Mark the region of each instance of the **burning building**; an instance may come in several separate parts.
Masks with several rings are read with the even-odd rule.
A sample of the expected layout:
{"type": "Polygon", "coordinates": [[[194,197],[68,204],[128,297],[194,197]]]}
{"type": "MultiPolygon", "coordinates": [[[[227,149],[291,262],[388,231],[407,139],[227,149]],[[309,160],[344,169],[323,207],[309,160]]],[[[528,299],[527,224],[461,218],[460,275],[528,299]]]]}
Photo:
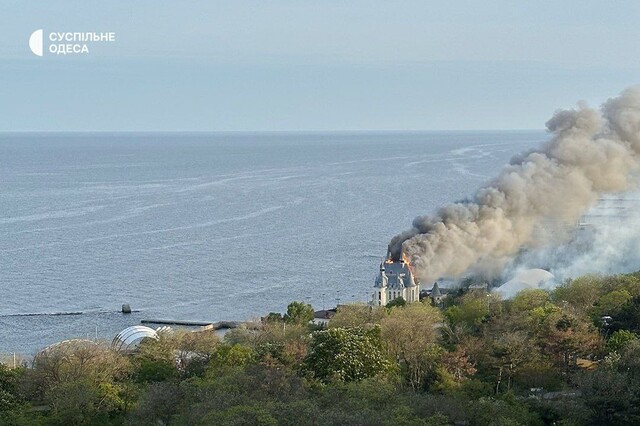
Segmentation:
{"type": "MultiPolygon", "coordinates": [[[[581,102],[576,109],[558,111],[546,124],[552,138],[539,148],[515,156],[496,177],[490,180],[470,198],[438,208],[433,215],[416,217],[408,230],[394,237],[389,245],[394,256],[405,253],[410,261],[413,274],[426,283],[442,277],[461,277],[468,273],[481,274],[489,278],[496,278],[525,250],[537,251],[542,247],[549,254],[548,261],[555,262],[555,249],[566,243],[568,230],[603,197],[615,197],[638,188],[640,164],[640,85],[626,90],[617,97],[608,99],[598,111],[581,102]]],[[[635,221],[626,226],[616,226],[620,239],[612,243],[612,236],[604,235],[604,254],[620,247],[619,241],[630,240],[629,249],[621,258],[636,252],[635,221]]],[[[575,250],[572,256],[580,261],[591,271],[604,271],[593,267],[601,256],[591,255],[585,258],[582,250],[575,250]]],[[[636,262],[627,268],[638,268],[636,262]]]]}
{"type": "Polygon", "coordinates": [[[415,277],[410,264],[406,258],[402,255],[399,260],[394,260],[390,252],[386,258],[380,265],[380,269],[374,285],[375,290],[373,295],[372,304],[376,306],[383,306],[395,299],[401,297],[407,302],[419,301],[420,289],[420,284],[415,277]]]}

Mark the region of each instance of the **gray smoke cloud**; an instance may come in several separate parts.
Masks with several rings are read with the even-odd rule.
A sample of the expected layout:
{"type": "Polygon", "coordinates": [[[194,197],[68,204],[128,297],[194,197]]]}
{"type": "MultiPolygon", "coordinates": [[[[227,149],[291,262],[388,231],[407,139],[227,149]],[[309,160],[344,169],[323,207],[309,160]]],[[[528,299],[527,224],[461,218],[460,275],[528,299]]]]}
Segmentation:
{"type": "Polygon", "coordinates": [[[440,208],[435,216],[425,216],[416,218],[411,229],[393,238],[389,246],[390,255],[397,259],[403,251],[410,260],[416,273],[423,283],[443,277],[458,277],[467,272],[496,277],[519,254],[526,250],[542,251],[565,244],[571,236],[571,229],[585,212],[596,205],[603,194],[625,192],[636,188],[640,166],[640,87],[633,87],[606,101],[598,111],[580,103],[576,109],[558,111],[546,124],[552,138],[539,149],[514,157],[498,176],[477,192],[472,200],[456,203],[440,208]]]}

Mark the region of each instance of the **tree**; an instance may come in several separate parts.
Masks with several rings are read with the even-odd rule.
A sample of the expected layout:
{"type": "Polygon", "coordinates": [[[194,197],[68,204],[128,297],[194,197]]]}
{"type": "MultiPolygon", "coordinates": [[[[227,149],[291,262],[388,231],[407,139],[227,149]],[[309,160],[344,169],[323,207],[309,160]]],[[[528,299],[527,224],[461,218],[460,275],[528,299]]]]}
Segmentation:
{"type": "Polygon", "coordinates": [[[547,353],[560,365],[566,368],[575,363],[578,356],[584,356],[588,357],[594,355],[601,346],[602,340],[597,331],[589,322],[566,313],[558,315],[553,315],[549,317],[546,323],[546,328],[540,337],[542,341],[541,343],[547,353]]]}
{"type": "Polygon", "coordinates": [[[603,292],[603,280],[601,276],[597,275],[586,275],[576,279],[567,281],[553,291],[552,298],[561,305],[567,303],[579,311],[585,313],[589,311],[593,305],[603,292]]]}
{"type": "Polygon", "coordinates": [[[231,345],[227,344],[223,344],[218,346],[211,358],[211,367],[216,368],[221,366],[234,367],[239,367],[244,366],[252,362],[255,357],[254,351],[250,348],[237,344],[231,345]]]}
{"type": "Polygon", "coordinates": [[[385,306],[387,308],[401,307],[405,306],[407,302],[402,297],[398,297],[388,302],[385,306]]]}
{"type": "Polygon", "coordinates": [[[18,409],[21,403],[21,397],[18,392],[18,386],[20,377],[24,374],[24,369],[20,368],[16,369],[11,369],[4,364],[0,363],[0,424],[2,424],[3,414],[18,409]]]}
{"type": "Polygon", "coordinates": [[[624,329],[632,331],[636,333],[640,333],[640,296],[635,296],[624,305],[620,310],[618,314],[614,317],[611,325],[611,329],[614,330],[624,329]]]}
{"type": "Polygon", "coordinates": [[[449,308],[445,311],[445,315],[452,327],[460,326],[467,327],[473,330],[477,330],[485,319],[489,316],[490,298],[485,295],[481,294],[468,293],[460,299],[460,303],[449,308]]]}
{"type": "Polygon", "coordinates": [[[640,340],[636,338],[627,342],[621,350],[621,356],[617,367],[622,371],[626,372],[637,381],[640,382],[640,340]]]}
{"type": "Polygon", "coordinates": [[[622,289],[612,291],[604,295],[597,300],[592,310],[594,315],[599,319],[601,317],[605,315],[616,317],[625,306],[632,298],[631,294],[626,290],[622,289]]]}
{"type": "Polygon", "coordinates": [[[635,425],[640,424],[640,400],[638,390],[639,382],[630,377],[629,373],[603,369],[592,372],[584,372],[576,377],[578,388],[581,393],[581,401],[588,409],[589,418],[580,424],[599,425],[635,425]]]}
{"type": "Polygon", "coordinates": [[[265,322],[270,323],[278,323],[283,321],[284,319],[282,313],[270,312],[264,319],[265,322]]]}
{"type": "Polygon", "coordinates": [[[499,393],[503,376],[506,376],[506,391],[511,390],[514,379],[522,369],[526,367],[531,368],[536,366],[540,356],[539,352],[534,343],[529,337],[527,333],[521,330],[509,330],[494,337],[493,344],[493,354],[495,357],[495,367],[498,371],[498,378],[496,384],[496,391],[499,393]]]}
{"type": "Polygon", "coordinates": [[[443,359],[444,367],[451,376],[454,382],[461,383],[475,374],[477,370],[469,358],[464,349],[465,348],[458,347],[454,351],[446,353],[443,359]]]}
{"type": "Polygon", "coordinates": [[[33,362],[33,368],[29,373],[29,378],[39,390],[46,391],[51,387],[66,382],[87,380],[94,383],[113,382],[125,378],[130,371],[130,365],[128,360],[120,354],[103,345],[83,340],[70,340],[53,345],[43,350],[36,355],[33,362]]]}
{"type": "Polygon", "coordinates": [[[284,318],[287,323],[298,324],[306,324],[314,319],[314,312],[313,308],[310,304],[306,304],[302,302],[293,301],[289,304],[287,308],[287,312],[284,316],[284,318]]]}
{"type": "Polygon", "coordinates": [[[547,291],[540,289],[526,289],[519,292],[513,299],[511,303],[511,310],[516,312],[527,311],[543,306],[550,300],[550,296],[547,291]]]}
{"type": "Polygon", "coordinates": [[[388,316],[382,320],[381,325],[382,336],[391,357],[397,360],[406,368],[408,381],[414,389],[419,389],[423,383],[426,373],[434,366],[433,361],[437,358],[440,350],[437,344],[442,318],[439,309],[423,303],[413,303],[403,307],[393,308],[388,316]]]}
{"type": "Polygon", "coordinates": [[[38,353],[34,359],[33,368],[25,377],[25,387],[32,392],[31,398],[42,400],[52,409],[50,414],[54,424],[98,424],[112,418],[122,416],[127,403],[127,394],[124,383],[130,372],[130,364],[128,359],[104,345],[85,340],[70,340],[53,345],[38,353]]]}
{"type": "Polygon", "coordinates": [[[176,358],[178,368],[180,372],[187,376],[199,375],[203,374],[212,357],[215,353],[220,343],[217,335],[212,331],[205,331],[201,332],[187,332],[177,333],[172,336],[174,341],[175,349],[174,353],[176,358]]]}
{"type": "Polygon", "coordinates": [[[134,425],[141,424],[150,424],[164,425],[169,424],[172,418],[178,411],[180,403],[184,400],[184,386],[171,382],[160,382],[156,383],[151,383],[142,397],[129,417],[130,424],[134,425]]]}
{"type": "Polygon", "coordinates": [[[313,333],[309,351],[304,362],[305,369],[311,373],[316,379],[326,382],[333,380],[348,381],[356,381],[386,373],[390,365],[383,355],[379,328],[368,330],[357,328],[350,329],[344,328],[334,328],[326,330],[318,331],[313,333]]]}
{"type": "Polygon", "coordinates": [[[387,310],[380,307],[371,306],[361,303],[352,303],[354,304],[342,305],[338,307],[336,315],[330,320],[328,327],[331,328],[351,328],[355,327],[372,328],[380,324],[381,320],[388,314],[387,310]]]}
{"type": "Polygon", "coordinates": [[[625,348],[629,343],[638,339],[638,336],[634,333],[630,331],[626,330],[618,330],[611,335],[607,341],[606,345],[608,350],[611,352],[619,352],[625,348]]]}
{"type": "Polygon", "coordinates": [[[623,274],[608,276],[603,278],[605,287],[608,292],[615,290],[624,290],[628,292],[633,297],[640,295],[640,273],[638,272],[627,274],[623,274]]]}
{"type": "Polygon", "coordinates": [[[132,358],[132,362],[134,366],[133,377],[139,382],[155,382],[164,381],[178,376],[177,362],[175,354],[176,350],[176,341],[167,333],[161,333],[158,340],[152,339],[145,339],[138,347],[137,351],[132,358]]]}
{"type": "Polygon", "coordinates": [[[92,425],[99,424],[109,424],[108,420],[121,413],[124,406],[124,401],[121,397],[119,389],[111,384],[105,382],[101,383],[96,383],[89,380],[75,380],[56,384],[46,391],[45,400],[51,408],[50,416],[55,424],[92,425]]]}

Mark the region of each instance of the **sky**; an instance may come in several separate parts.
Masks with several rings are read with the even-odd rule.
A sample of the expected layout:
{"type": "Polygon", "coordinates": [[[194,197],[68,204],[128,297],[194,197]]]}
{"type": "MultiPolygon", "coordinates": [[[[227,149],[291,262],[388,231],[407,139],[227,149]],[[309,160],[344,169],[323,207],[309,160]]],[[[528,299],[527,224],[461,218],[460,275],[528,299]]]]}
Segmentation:
{"type": "Polygon", "coordinates": [[[0,132],[27,131],[321,131],[541,129],[556,109],[574,106],[581,99],[595,106],[640,80],[640,2],[623,0],[501,1],[256,0],[194,1],[130,0],[35,1],[3,0],[0,10],[0,132]],[[90,44],[88,54],[34,56],[28,48],[29,35],[42,27],[46,37],[51,32],[115,32],[115,42],[90,44]]]}

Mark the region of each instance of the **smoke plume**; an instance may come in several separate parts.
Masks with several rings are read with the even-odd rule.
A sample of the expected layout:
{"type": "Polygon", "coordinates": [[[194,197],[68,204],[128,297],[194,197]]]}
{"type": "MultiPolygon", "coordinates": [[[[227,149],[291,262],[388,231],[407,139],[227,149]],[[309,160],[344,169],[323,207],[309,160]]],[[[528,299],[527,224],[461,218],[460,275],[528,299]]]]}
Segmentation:
{"type": "Polygon", "coordinates": [[[389,246],[391,257],[398,258],[403,251],[409,258],[418,277],[425,283],[443,277],[456,277],[469,272],[493,276],[500,273],[506,264],[524,250],[558,246],[566,242],[568,231],[584,212],[593,207],[602,195],[635,189],[640,162],[640,86],[625,90],[621,95],[605,102],[599,111],[580,103],[576,109],[559,111],[546,123],[552,138],[539,149],[514,157],[498,176],[477,192],[471,201],[459,202],[440,208],[435,216],[416,217],[411,229],[393,238],[389,246]]]}

